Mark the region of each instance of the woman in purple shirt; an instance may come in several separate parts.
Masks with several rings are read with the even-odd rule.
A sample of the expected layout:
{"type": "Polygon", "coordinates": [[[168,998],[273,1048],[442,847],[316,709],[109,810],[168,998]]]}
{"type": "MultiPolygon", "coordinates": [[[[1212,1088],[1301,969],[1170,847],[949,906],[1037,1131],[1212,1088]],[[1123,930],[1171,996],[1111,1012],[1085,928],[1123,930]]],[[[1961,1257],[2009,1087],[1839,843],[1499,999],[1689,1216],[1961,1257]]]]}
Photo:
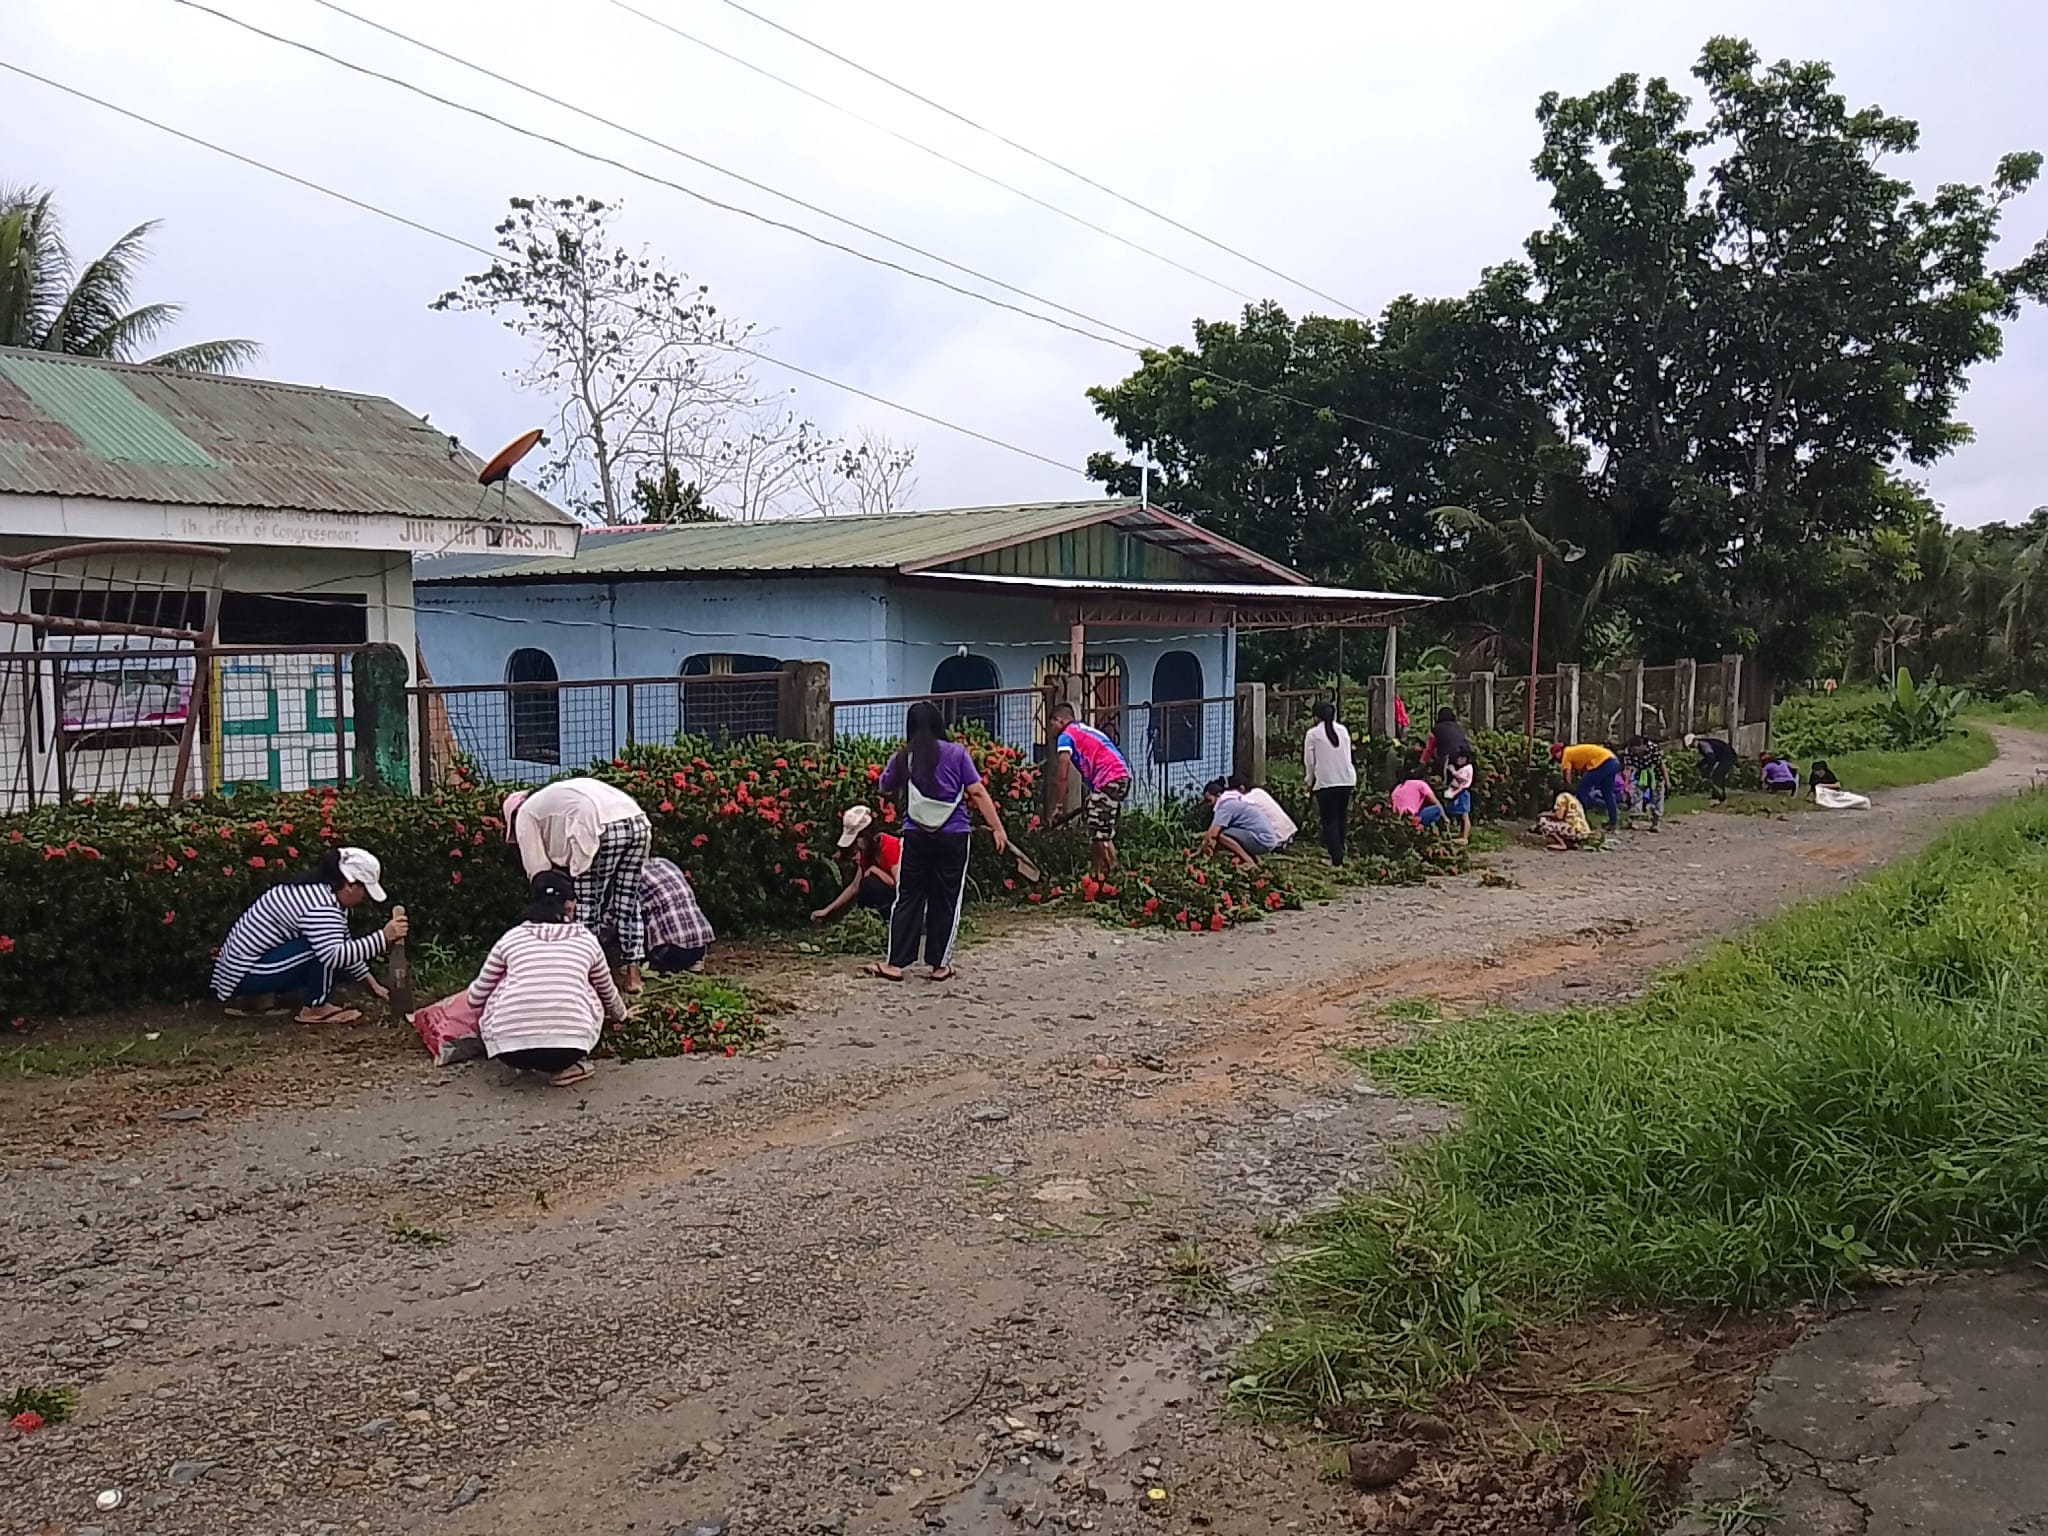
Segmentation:
{"type": "Polygon", "coordinates": [[[902,846],[896,898],[889,920],[889,954],[886,962],[866,967],[868,974],[899,982],[922,946],[932,981],[951,979],[950,957],[957,934],[971,847],[970,804],[990,829],[999,855],[1007,849],[1007,837],[999,812],[981,780],[968,749],[945,738],[945,720],[936,706],[924,700],[909,707],[905,743],[884,768],[879,784],[884,793],[901,793],[904,807],[902,846]]]}

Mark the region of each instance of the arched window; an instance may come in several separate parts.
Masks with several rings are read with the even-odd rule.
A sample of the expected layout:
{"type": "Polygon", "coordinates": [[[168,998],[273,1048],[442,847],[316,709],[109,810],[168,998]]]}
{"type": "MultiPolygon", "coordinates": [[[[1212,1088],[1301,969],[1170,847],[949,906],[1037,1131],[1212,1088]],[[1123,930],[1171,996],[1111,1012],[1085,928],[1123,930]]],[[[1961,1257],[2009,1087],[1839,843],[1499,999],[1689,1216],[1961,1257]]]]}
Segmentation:
{"type": "Polygon", "coordinates": [[[1000,676],[996,665],[986,657],[956,654],[943,660],[932,675],[931,690],[935,695],[968,693],[983,696],[967,698],[938,698],[937,703],[949,725],[968,723],[978,725],[993,738],[999,735],[999,700],[993,695],[1000,686],[1000,676]]]}
{"type": "Polygon", "coordinates": [[[774,657],[748,654],[702,653],[687,657],[679,669],[682,679],[724,679],[763,674],[779,674],[748,681],[707,681],[682,684],[681,729],[684,735],[714,740],[775,736],[779,725],[780,673],[782,662],[774,657]]]}
{"type": "Polygon", "coordinates": [[[1158,658],[1153,672],[1150,753],[1156,763],[1198,762],[1202,756],[1202,709],[1203,679],[1200,658],[1188,651],[1169,651],[1158,658]]]}
{"type": "Polygon", "coordinates": [[[513,651],[507,666],[510,739],[510,756],[515,760],[556,765],[561,762],[560,697],[557,687],[521,688],[522,684],[556,684],[559,680],[556,666],[547,652],[532,647],[513,651]]]}

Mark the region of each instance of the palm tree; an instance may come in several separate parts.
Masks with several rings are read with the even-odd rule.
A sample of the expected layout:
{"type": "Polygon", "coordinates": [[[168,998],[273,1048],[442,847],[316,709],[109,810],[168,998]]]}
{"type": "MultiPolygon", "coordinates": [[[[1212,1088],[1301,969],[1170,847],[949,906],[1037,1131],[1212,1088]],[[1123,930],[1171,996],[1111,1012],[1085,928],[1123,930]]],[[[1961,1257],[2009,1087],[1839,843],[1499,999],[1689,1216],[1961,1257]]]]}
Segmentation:
{"type": "Polygon", "coordinates": [[[180,315],[179,305],[158,303],[131,308],[131,291],[157,224],[153,221],[133,228],[97,259],[78,267],[66,245],[48,191],[0,188],[0,345],[210,373],[232,373],[252,361],[261,349],[251,340],[224,340],[195,344],[143,359],[139,354],[180,315]]]}

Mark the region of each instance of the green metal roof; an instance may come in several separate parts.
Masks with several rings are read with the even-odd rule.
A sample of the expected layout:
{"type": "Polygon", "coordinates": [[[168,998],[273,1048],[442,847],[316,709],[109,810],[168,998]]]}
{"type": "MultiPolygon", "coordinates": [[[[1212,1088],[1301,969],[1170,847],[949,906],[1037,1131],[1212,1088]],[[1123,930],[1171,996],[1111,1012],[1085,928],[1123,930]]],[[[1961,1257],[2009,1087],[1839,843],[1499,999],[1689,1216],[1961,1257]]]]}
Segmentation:
{"type": "Polygon", "coordinates": [[[0,494],[48,495],[254,510],[393,515],[469,522],[480,517],[530,524],[569,524],[574,520],[523,485],[486,493],[475,480],[482,462],[468,452],[452,451],[450,437],[386,399],[279,383],[118,364],[0,347],[0,494]]]}
{"type": "Polygon", "coordinates": [[[869,570],[918,571],[970,558],[978,554],[1108,522],[1133,535],[1184,554],[1204,567],[1282,584],[1303,579],[1158,508],[1121,500],[1090,500],[857,516],[816,517],[585,530],[576,557],[539,559],[493,554],[444,556],[416,561],[415,583],[495,580],[553,582],[601,578],[869,570]]]}

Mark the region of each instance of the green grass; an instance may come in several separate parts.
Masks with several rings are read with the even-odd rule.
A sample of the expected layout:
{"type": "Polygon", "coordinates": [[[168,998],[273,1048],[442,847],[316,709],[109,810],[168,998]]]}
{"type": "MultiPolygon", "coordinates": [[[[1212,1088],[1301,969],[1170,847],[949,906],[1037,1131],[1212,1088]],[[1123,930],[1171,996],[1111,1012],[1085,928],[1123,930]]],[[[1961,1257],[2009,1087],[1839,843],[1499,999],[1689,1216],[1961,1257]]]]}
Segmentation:
{"type": "Polygon", "coordinates": [[[153,1029],[136,1028],[104,1036],[40,1042],[33,1040],[0,1049],[0,1078],[78,1077],[119,1070],[189,1068],[206,1076],[222,1076],[266,1049],[260,1021],[216,1020],[203,1023],[166,1022],[153,1029]]]}
{"type": "Polygon", "coordinates": [[[1797,908],[1659,980],[1636,1002],[1529,1016],[1490,1014],[1447,1025],[1416,1044],[1361,1056],[1383,1086],[1462,1105],[1461,1128],[1410,1153],[1396,1183],[1305,1224],[1276,1288],[1277,1318],[1250,1350],[1234,1393],[1248,1409],[1313,1413],[1413,1401],[1504,1356],[1514,1326],[1605,1305],[1752,1308],[1849,1290],[1892,1270],[1994,1263],[2030,1249],[2048,1228],[2048,947],[2034,931],[2048,913],[2048,795],[2032,795],[1955,829],[1924,854],[1834,899],[1797,908]]]}
{"type": "MultiPolygon", "coordinates": [[[[1983,728],[1971,723],[1960,733],[1932,746],[1904,751],[1870,750],[1847,752],[1827,759],[1844,786],[1861,794],[1932,782],[1970,772],[1990,764],[1997,755],[1995,742],[1983,728]]],[[[1801,763],[1802,781],[1808,764],[1801,763]]]]}
{"type": "Polygon", "coordinates": [[[1584,1520],[1579,1528],[1583,1536],[1654,1536],[1660,1498],[1655,1467],[1639,1453],[1633,1452],[1602,1463],[1595,1469],[1587,1489],[1584,1520]]]}

